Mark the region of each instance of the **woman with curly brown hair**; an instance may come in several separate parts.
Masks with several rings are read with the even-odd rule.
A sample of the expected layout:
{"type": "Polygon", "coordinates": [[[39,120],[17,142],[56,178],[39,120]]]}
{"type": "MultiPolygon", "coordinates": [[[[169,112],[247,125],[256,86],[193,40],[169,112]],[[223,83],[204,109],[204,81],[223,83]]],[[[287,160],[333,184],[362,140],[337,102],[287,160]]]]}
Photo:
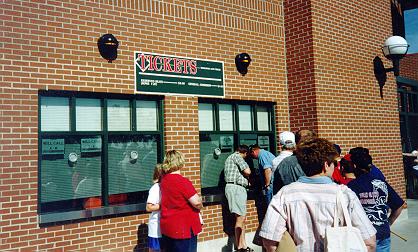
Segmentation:
{"type": "Polygon", "coordinates": [[[267,251],[271,252],[275,250],[285,231],[288,231],[295,243],[298,251],[304,251],[315,252],[324,251],[324,240],[326,228],[333,226],[336,204],[337,193],[341,192],[342,196],[348,207],[348,211],[352,221],[352,226],[358,228],[369,251],[374,251],[375,247],[375,237],[376,231],[366,215],[356,195],[350,189],[343,185],[340,186],[332,182],[331,177],[337,161],[338,154],[332,143],[325,139],[319,138],[312,138],[303,141],[298,144],[295,153],[298,161],[306,176],[299,177],[298,181],[283,187],[273,198],[269,206],[260,231],[260,236],[264,238],[263,243],[267,251]]]}

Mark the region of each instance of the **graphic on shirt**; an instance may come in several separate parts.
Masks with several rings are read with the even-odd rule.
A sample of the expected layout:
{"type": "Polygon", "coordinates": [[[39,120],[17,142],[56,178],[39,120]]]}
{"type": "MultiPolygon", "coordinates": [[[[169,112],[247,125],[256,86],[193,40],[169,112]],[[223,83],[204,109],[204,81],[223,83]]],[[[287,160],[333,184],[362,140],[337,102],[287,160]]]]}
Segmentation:
{"type": "Polygon", "coordinates": [[[374,179],[371,183],[373,186],[373,192],[363,192],[359,194],[359,198],[361,203],[364,207],[364,209],[370,221],[375,225],[380,226],[386,224],[387,220],[387,216],[388,210],[386,206],[388,195],[388,189],[386,183],[378,179],[374,179]]]}

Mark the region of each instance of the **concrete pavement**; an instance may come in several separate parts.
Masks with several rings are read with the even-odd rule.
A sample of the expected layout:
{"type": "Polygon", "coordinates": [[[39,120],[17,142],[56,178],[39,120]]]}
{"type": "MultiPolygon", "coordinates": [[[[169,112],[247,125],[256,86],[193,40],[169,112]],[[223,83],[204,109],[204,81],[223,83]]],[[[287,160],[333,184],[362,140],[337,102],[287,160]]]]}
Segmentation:
{"type": "Polygon", "coordinates": [[[406,242],[399,238],[393,234],[391,235],[392,245],[391,252],[413,252],[418,251],[418,200],[414,200],[408,199],[407,201],[408,207],[404,214],[408,216],[404,216],[394,223],[391,228],[392,231],[407,239],[406,242]]]}

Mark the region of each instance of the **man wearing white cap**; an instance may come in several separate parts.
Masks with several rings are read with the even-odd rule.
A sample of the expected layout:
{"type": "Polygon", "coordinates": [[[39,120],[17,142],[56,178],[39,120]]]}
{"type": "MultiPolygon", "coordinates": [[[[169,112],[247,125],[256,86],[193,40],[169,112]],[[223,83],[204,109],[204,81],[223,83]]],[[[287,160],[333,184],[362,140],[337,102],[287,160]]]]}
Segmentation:
{"type": "MultiPolygon", "coordinates": [[[[291,155],[286,157],[282,160],[278,164],[274,173],[273,174],[274,179],[273,188],[273,195],[277,193],[283,186],[297,181],[300,176],[306,176],[300,165],[295,155],[291,155]]],[[[310,138],[316,138],[317,136],[316,132],[312,130],[303,129],[296,132],[293,139],[296,144],[310,138]]],[[[287,132],[285,135],[290,136],[287,132]]]]}
{"type": "Polygon", "coordinates": [[[281,147],[281,151],[279,155],[275,158],[274,158],[272,162],[273,166],[272,171],[273,174],[282,160],[287,157],[291,156],[296,147],[295,137],[294,133],[293,133],[289,131],[284,131],[279,134],[279,142],[281,147]]]}

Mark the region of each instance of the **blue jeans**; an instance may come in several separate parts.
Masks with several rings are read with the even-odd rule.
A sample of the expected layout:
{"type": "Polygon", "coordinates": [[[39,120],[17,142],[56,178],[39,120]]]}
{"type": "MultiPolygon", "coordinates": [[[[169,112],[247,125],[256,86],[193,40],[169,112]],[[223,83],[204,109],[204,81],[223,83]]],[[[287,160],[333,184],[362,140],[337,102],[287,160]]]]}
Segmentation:
{"type": "Polygon", "coordinates": [[[270,186],[267,188],[263,189],[263,194],[265,198],[267,205],[268,206],[272,199],[273,195],[273,188],[271,183],[270,186]]]}
{"type": "Polygon", "coordinates": [[[390,236],[389,238],[378,240],[376,242],[376,252],[390,252],[391,246],[391,241],[390,236]]]}

